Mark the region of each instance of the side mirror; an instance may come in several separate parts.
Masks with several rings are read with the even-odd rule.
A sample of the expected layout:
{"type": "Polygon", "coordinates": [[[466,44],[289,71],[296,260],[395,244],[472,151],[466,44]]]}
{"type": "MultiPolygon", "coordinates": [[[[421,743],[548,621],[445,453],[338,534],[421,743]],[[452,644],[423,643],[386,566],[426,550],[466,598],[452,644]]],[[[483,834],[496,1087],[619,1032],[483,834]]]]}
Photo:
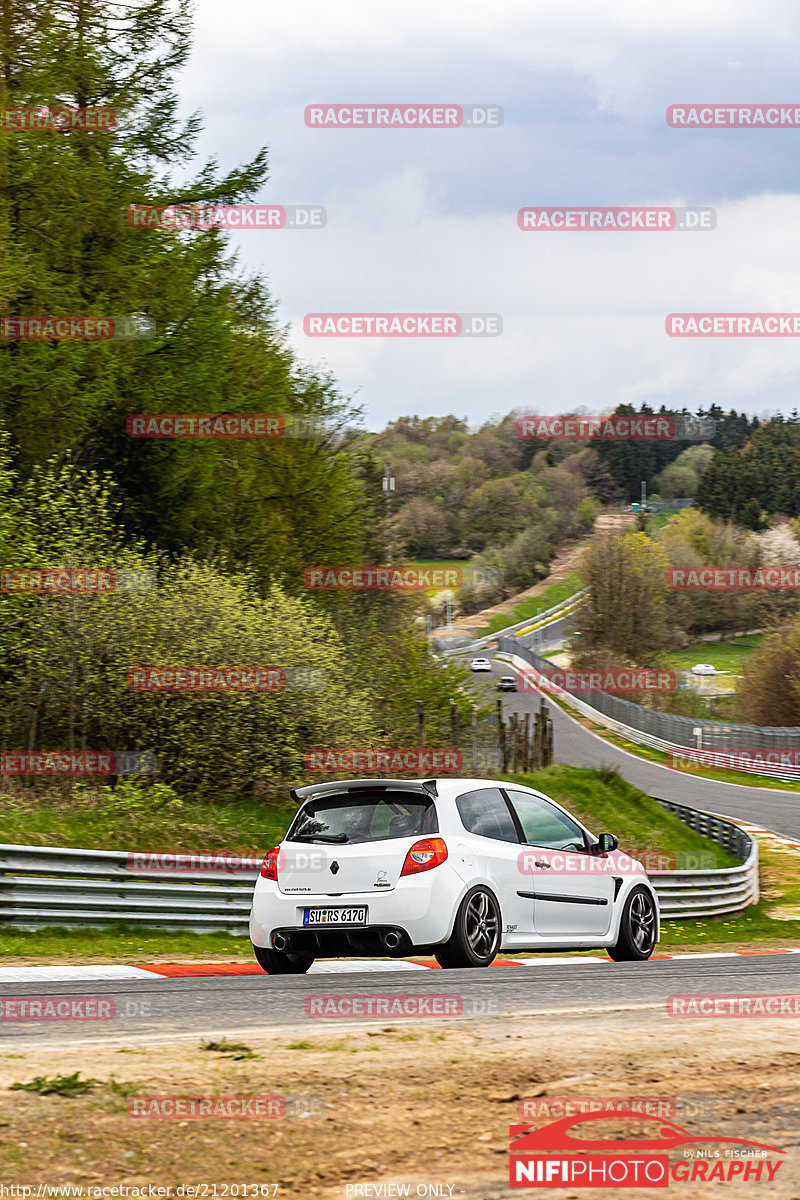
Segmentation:
{"type": "Polygon", "coordinates": [[[618,838],[614,835],[606,833],[600,835],[597,845],[598,852],[610,852],[616,850],[618,846],[618,838]]]}

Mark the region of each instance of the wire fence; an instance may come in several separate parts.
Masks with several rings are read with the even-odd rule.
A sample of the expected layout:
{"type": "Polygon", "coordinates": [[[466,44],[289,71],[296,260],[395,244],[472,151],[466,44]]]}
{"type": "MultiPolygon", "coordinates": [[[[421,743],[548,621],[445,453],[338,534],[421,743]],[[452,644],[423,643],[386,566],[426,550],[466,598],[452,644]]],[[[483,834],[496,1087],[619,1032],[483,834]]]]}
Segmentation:
{"type": "MultiPolygon", "coordinates": [[[[711,721],[662,712],[601,691],[582,692],[580,696],[586,706],[627,727],[676,746],[697,749],[758,749],[780,751],[800,749],[800,727],[764,727],[741,723],[711,721]]],[[[552,670],[552,662],[528,647],[524,646],[516,638],[498,638],[500,652],[517,655],[539,671],[552,670]]],[[[576,691],[568,687],[569,674],[560,689],[570,695],[577,695],[576,691]]]]}

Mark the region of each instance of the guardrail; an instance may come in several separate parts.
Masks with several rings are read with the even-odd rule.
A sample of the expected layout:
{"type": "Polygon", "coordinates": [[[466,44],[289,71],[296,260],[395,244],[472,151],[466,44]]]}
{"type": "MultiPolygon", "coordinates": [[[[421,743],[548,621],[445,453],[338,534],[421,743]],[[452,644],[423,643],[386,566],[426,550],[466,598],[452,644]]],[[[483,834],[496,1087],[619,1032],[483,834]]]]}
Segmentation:
{"type": "MultiPolygon", "coordinates": [[[[460,644],[451,648],[438,646],[442,655],[446,656],[462,653],[471,653],[484,648],[501,637],[514,637],[521,636],[559,620],[574,609],[588,592],[589,588],[583,588],[558,604],[545,611],[477,639],[458,640],[460,644]]],[[[445,639],[433,639],[441,644],[445,639]]]]}
{"type": "Polygon", "coordinates": [[[542,672],[542,668],[553,669],[553,663],[512,639],[499,639],[499,653],[519,661],[518,669],[530,675],[535,688],[541,682],[541,691],[558,697],[582,715],[622,736],[628,741],[667,753],[674,753],[689,761],[696,751],[699,766],[756,774],[788,782],[800,779],[800,765],[765,761],[768,753],[779,756],[800,745],[800,727],[780,728],[708,722],[657,711],[600,691],[589,694],[596,698],[592,704],[555,684],[542,672]],[[764,751],[763,762],[740,760],[733,766],[724,757],[734,753],[739,748],[764,751]],[[652,730],[675,731],[676,741],[661,737],[652,730]],[[629,721],[623,721],[612,715],[607,709],[629,716],[629,721]],[[715,754],[720,756],[717,763],[712,762],[715,754]],[[697,745],[697,729],[701,745],[697,745]],[[628,722],[635,719],[639,726],[628,722]]]}
{"type": "MultiPolygon", "coordinates": [[[[29,929],[48,927],[101,927],[119,921],[144,927],[199,932],[226,932],[239,936],[247,934],[252,891],[258,871],[251,862],[230,868],[226,873],[192,870],[165,877],[164,870],[131,870],[128,852],[42,847],[0,844],[0,924],[29,929]]],[[[758,848],[754,838],[731,823],[668,801],[659,801],[692,827],[744,858],[741,867],[707,871],[652,872],[650,876],[658,893],[663,918],[722,915],[735,912],[758,900],[758,848]]]]}
{"type": "Polygon", "coordinates": [[[204,932],[222,931],[238,935],[247,933],[253,886],[258,870],[249,863],[226,871],[189,871],[166,875],[164,871],[131,870],[126,851],[104,851],[2,844],[0,848],[0,923],[27,928],[89,926],[101,926],[122,921],[147,927],[204,932]]]}
{"type": "Polygon", "coordinates": [[[741,865],[729,868],[648,873],[658,895],[662,918],[667,919],[690,917],[731,915],[759,901],[759,864],[758,843],[754,837],[737,825],[720,817],[672,801],[657,799],[658,803],[678,817],[685,824],[741,859],[741,865]]]}

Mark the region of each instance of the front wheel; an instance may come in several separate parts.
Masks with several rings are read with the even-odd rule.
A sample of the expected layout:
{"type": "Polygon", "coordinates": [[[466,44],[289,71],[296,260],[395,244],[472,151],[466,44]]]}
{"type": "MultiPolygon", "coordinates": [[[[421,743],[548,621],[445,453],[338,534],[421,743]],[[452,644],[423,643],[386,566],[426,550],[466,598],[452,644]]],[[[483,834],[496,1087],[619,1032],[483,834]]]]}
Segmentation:
{"type": "Polygon", "coordinates": [[[253,945],[256,959],[264,971],[271,975],[286,974],[299,974],[306,973],[315,960],[313,956],[280,952],[253,945]]]}
{"type": "Polygon", "coordinates": [[[608,948],[608,955],[615,961],[641,961],[649,959],[655,946],[656,930],[656,909],[651,894],[643,888],[636,888],[627,898],[621,919],[619,935],[616,945],[608,948]]]}
{"type": "Polygon", "coordinates": [[[441,968],[488,967],[496,956],[500,940],[500,910],[495,897],[488,889],[477,887],[467,894],[459,907],[450,939],[433,953],[441,968]]]}

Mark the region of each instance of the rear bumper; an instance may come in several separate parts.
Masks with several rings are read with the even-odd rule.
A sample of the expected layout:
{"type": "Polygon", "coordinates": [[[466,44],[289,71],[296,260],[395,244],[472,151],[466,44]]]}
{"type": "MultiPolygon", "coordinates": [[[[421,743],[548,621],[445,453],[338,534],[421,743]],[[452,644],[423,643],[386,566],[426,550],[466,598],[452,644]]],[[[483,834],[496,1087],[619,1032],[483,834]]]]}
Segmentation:
{"type": "Polygon", "coordinates": [[[333,957],[354,952],[365,955],[404,955],[415,949],[436,945],[446,941],[450,935],[456,911],[464,890],[464,883],[446,862],[431,872],[403,878],[393,891],[340,895],[318,894],[288,895],[280,892],[274,882],[259,878],[254,891],[250,920],[250,938],[255,946],[287,950],[289,945],[294,949],[321,957],[333,957]],[[367,926],[335,927],[307,927],[303,925],[303,910],[308,907],[348,907],[365,904],[369,913],[367,926]],[[386,945],[386,933],[396,933],[399,939],[397,946],[386,945]],[[284,938],[284,946],[275,946],[274,937],[284,938]]]}
{"type": "Polygon", "coordinates": [[[272,930],[271,944],[274,948],[292,953],[309,954],[315,957],[340,957],[355,954],[360,956],[403,957],[415,948],[407,931],[398,925],[371,926],[348,929],[311,929],[292,927],[272,930]]]}

